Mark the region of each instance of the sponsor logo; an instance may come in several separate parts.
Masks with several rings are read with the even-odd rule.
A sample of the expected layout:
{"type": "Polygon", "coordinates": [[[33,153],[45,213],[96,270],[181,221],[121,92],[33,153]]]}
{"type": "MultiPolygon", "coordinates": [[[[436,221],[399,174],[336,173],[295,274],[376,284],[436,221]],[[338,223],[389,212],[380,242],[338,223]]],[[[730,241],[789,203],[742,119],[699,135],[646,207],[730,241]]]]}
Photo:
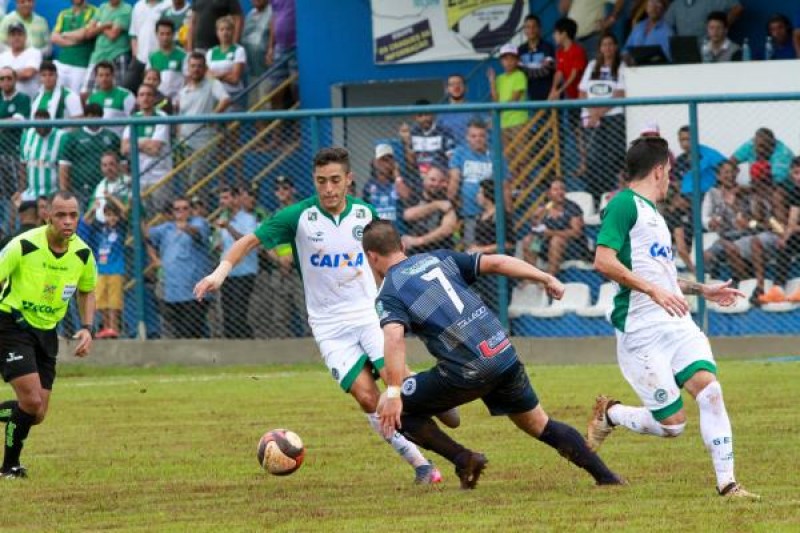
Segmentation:
{"type": "Polygon", "coordinates": [[[654,396],[655,401],[659,403],[660,404],[665,404],[668,398],[668,395],[666,390],[660,388],[655,391],[654,396]]]}
{"type": "Polygon", "coordinates": [[[483,341],[477,346],[483,357],[487,358],[491,358],[499,354],[511,346],[510,340],[506,336],[505,332],[499,332],[489,339],[483,341]]]}
{"type": "Polygon", "coordinates": [[[421,272],[425,271],[430,267],[441,262],[437,257],[430,257],[408,268],[402,270],[401,272],[406,275],[415,275],[421,272]]]}
{"type": "Polygon", "coordinates": [[[324,233],[321,231],[316,231],[308,236],[309,240],[312,242],[322,242],[324,239],[324,233]]]}
{"type": "Polygon", "coordinates": [[[23,356],[12,351],[8,353],[5,362],[9,363],[21,360],[23,359],[23,356]]]}
{"type": "Polygon", "coordinates": [[[355,213],[355,217],[358,218],[362,219],[366,218],[366,210],[362,208],[358,208],[355,213]]]}
{"type": "Polygon", "coordinates": [[[337,381],[339,380],[340,375],[338,369],[334,368],[331,370],[332,377],[337,381]]]}
{"type": "Polygon", "coordinates": [[[316,221],[317,219],[317,212],[313,211],[312,211],[308,213],[308,217],[307,217],[309,221],[316,221]]]}
{"type": "Polygon", "coordinates": [[[46,299],[50,300],[55,296],[55,292],[57,288],[56,285],[50,284],[46,284],[43,289],[43,295],[46,299]]]}
{"type": "Polygon", "coordinates": [[[402,389],[402,394],[405,396],[410,396],[415,393],[417,386],[416,378],[412,376],[408,378],[403,382],[402,389]]]}
{"type": "Polygon", "coordinates": [[[472,322],[488,314],[488,310],[485,306],[481,306],[478,310],[474,311],[471,315],[466,318],[462,319],[457,322],[457,326],[462,329],[464,329],[472,322]]]}
{"type": "Polygon", "coordinates": [[[359,241],[361,241],[363,237],[364,226],[358,225],[353,228],[352,232],[353,238],[359,241]]]}
{"type": "Polygon", "coordinates": [[[356,254],[349,253],[333,254],[326,254],[316,253],[310,256],[310,264],[315,267],[326,268],[360,267],[364,265],[364,258],[363,253],[360,252],[356,254]]]}
{"type": "Polygon", "coordinates": [[[61,297],[62,301],[68,301],[73,296],[76,291],[77,287],[76,285],[65,285],[63,289],[61,297]]]}
{"type": "Polygon", "coordinates": [[[379,320],[383,320],[389,316],[389,314],[385,309],[382,302],[378,301],[376,304],[376,312],[379,318],[379,320]]]}
{"type": "Polygon", "coordinates": [[[673,248],[669,245],[662,245],[656,242],[652,244],[649,250],[651,257],[656,258],[663,258],[669,260],[673,260],[673,248]]]}
{"type": "Polygon", "coordinates": [[[37,304],[32,302],[24,301],[23,299],[22,303],[23,311],[28,311],[34,313],[38,313],[53,314],[56,312],[56,308],[46,304],[37,304]]]}

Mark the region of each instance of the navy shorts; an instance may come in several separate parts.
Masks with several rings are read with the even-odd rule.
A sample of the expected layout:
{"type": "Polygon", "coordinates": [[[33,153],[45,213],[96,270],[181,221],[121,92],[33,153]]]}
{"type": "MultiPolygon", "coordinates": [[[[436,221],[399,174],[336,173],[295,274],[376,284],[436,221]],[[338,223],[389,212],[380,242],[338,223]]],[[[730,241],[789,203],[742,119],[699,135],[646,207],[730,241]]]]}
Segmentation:
{"type": "Polygon", "coordinates": [[[494,416],[508,415],[526,412],[535,408],[539,402],[522,363],[517,361],[513,366],[495,379],[487,382],[472,384],[461,382],[456,383],[442,372],[438,366],[405,379],[402,386],[403,413],[430,416],[470,402],[480,398],[494,416]]]}

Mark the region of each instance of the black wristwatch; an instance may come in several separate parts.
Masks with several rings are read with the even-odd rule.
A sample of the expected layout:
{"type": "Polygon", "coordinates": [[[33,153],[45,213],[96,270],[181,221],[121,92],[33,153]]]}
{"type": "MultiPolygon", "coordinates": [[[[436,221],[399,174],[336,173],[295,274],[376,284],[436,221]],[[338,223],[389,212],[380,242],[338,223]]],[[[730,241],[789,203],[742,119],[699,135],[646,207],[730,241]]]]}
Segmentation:
{"type": "Polygon", "coordinates": [[[95,329],[94,325],[90,324],[81,324],[80,329],[85,329],[89,331],[92,337],[93,339],[95,335],[95,329]]]}

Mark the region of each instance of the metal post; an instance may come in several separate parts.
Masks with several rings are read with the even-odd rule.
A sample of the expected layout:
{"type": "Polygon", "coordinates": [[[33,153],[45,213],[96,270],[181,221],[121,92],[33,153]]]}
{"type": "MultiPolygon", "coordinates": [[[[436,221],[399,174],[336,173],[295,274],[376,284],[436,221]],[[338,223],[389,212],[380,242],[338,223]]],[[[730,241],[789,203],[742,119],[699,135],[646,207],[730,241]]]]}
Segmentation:
{"type": "MultiPolygon", "coordinates": [[[[697,281],[701,283],[705,282],[702,216],[701,180],[699,146],[699,132],[697,106],[697,102],[691,102],[689,106],[689,120],[691,145],[692,189],[693,237],[695,244],[695,261],[697,281]]],[[[708,320],[706,303],[703,298],[699,298],[698,305],[698,319],[699,325],[704,331],[708,332],[708,320]]]]}
{"type": "MultiPolygon", "coordinates": [[[[500,122],[500,111],[495,108],[492,112],[491,146],[495,201],[496,209],[496,245],[499,253],[505,253],[506,243],[506,210],[504,194],[504,184],[507,176],[503,175],[504,162],[500,122]]],[[[504,276],[497,276],[498,312],[500,322],[506,329],[510,328],[508,316],[508,279],[504,276]]]]}
{"type": "Polygon", "coordinates": [[[320,136],[319,117],[315,115],[309,116],[310,126],[311,150],[311,154],[316,154],[320,148],[320,136]]]}
{"type": "Polygon", "coordinates": [[[138,133],[136,125],[130,125],[130,159],[129,163],[131,174],[131,189],[132,222],[134,249],[135,300],[136,304],[137,336],[140,340],[146,340],[145,311],[144,260],[144,240],[141,224],[142,218],[141,197],[138,138],[138,133]]]}

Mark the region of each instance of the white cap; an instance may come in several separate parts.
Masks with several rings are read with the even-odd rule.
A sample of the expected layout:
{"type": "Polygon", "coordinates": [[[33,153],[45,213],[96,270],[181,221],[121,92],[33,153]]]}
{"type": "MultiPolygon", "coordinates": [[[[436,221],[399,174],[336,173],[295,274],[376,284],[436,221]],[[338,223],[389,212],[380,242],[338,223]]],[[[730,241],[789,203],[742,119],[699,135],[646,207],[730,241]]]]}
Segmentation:
{"type": "Polygon", "coordinates": [[[507,54],[511,54],[518,57],[519,55],[517,46],[511,43],[506,43],[508,44],[503,45],[499,52],[498,57],[501,57],[507,54]]]}
{"type": "Polygon", "coordinates": [[[651,134],[655,134],[660,135],[660,129],[658,123],[652,120],[645,122],[643,126],[640,131],[640,136],[651,134]]]}
{"type": "Polygon", "coordinates": [[[379,159],[387,155],[391,155],[394,156],[394,151],[391,145],[383,143],[376,145],[375,150],[375,159],[379,159]]]}

